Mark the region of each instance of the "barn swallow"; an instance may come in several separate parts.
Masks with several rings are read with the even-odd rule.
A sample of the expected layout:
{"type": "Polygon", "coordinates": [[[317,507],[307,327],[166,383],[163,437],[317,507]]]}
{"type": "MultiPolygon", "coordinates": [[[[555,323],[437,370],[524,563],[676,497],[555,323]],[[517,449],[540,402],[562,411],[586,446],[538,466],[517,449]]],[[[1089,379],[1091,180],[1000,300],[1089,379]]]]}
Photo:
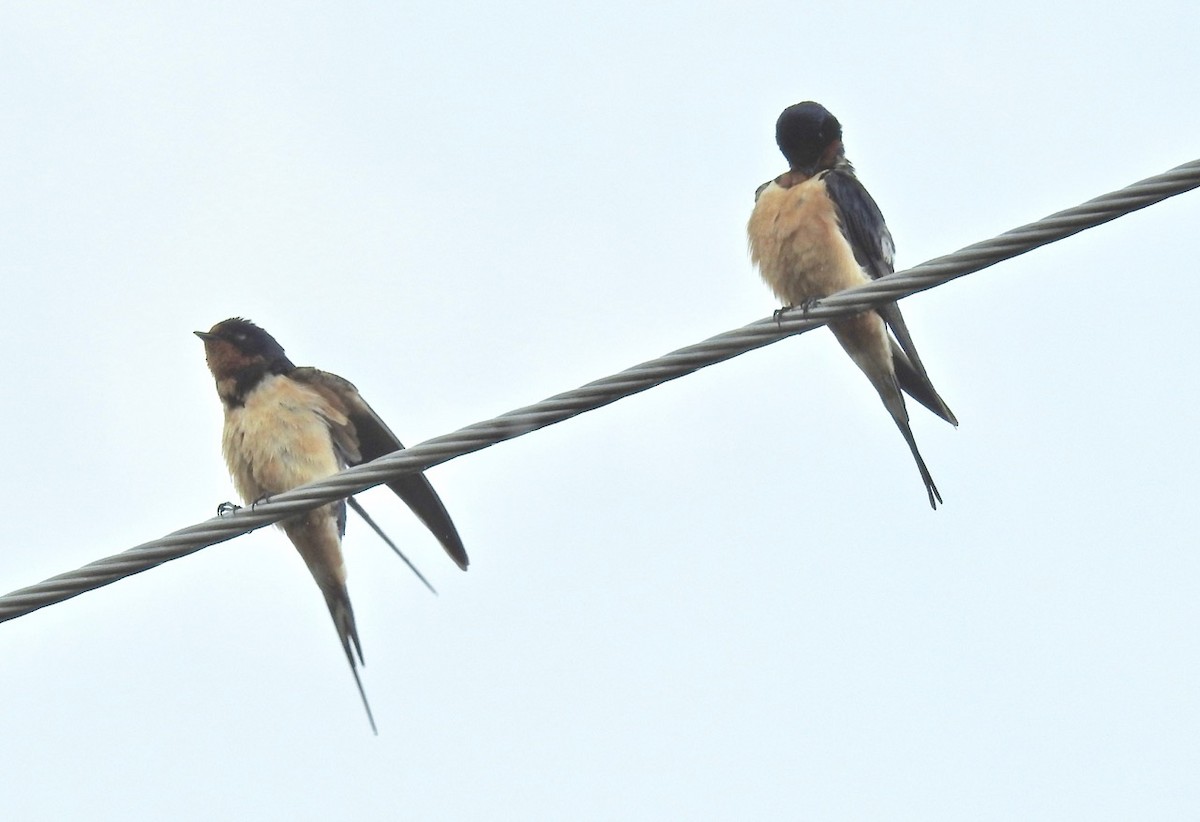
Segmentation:
{"type": "MultiPolygon", "coordinates": [[[[759,187],[748,227],[750,253],[763,278],[786,308],[805,307],[828,295],[893,273],[894,243],[880,210],[845,157],[840,121],[816,102],[803,102],[784,109],[776,124],[776,140],[790,170],[759,187]]],[[[911,450],[934,510],[942,499],[915,443],[902,391],[956,427],[956,418],[934,388],[917,353],[896,302],[828,324],[840,344],[871,381],[911,450]]]]}
{"type": "MultiPolygon", "coordinates": [[[[404,447],[348,380],[312,367],[295,367],[270,333],[244,319],[232,318],[219,323],[207,332],[195,332],[204,342],[206,359],[224,408],[223,454],[241,499],[251,503],[334,474],[348,465],[357,465],[404,447]]],[[[341,547],[346,525],[346,501],[342,500],[309,511],[279,523],[302,557],[324,595],[373,730],[378,733],[358,671],[363,657],[346,584],[346,573],[341,547]]],[[[386,483],[436,536],[448,554],[465,571],[469,557],[446,510],[423,473],[406,475],[386,483]]]]}

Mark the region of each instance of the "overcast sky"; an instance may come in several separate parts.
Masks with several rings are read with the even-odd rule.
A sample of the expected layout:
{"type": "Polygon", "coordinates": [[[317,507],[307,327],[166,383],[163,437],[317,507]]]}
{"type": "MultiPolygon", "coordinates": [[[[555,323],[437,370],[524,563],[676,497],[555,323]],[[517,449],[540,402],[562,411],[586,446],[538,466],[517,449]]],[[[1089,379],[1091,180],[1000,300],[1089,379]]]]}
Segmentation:
{"type": "MultiPolygon", "coordinates": [[[[362,501],[441,590],[431,597],[368,529],[352,519],[345,550],[379,738],[372,737],[322,598],[289,542],[272,527],[0,626],[0,802],[8,819],[1182,819],[1200,807],[1200,542],[1197,538],[1196,241],[1200,195],[1193,192],[902,303],[932,379],[962,423],[957,431],[912,403],[915,434],[946,503],[933,513],[905,445],[867,381],[822,329],[430,471],[473,559],[465,575],[386,489],[362,501]]],[[[820,100],[842,120],[848,155],[889,219],[903,268],[1200,157],[1200,12],[1193,1],[1096,4],[503,3],[499,4],[56,3],[7,1],[0,12],[0,254],[6,313],[0,336],[6,387],[3,492],[10,515],[0,566],[0,590],[13,590],[207,518],[234,493],[220,454],[221,410],[194,331],[239,314],[271,330],[294,360],[347,376],[406,443],[417,443],[768,315],[777,305],[748,262],[744,230],[757,185],[785,169],[772,137],[778,111],[802,99],[820,100]]]]}

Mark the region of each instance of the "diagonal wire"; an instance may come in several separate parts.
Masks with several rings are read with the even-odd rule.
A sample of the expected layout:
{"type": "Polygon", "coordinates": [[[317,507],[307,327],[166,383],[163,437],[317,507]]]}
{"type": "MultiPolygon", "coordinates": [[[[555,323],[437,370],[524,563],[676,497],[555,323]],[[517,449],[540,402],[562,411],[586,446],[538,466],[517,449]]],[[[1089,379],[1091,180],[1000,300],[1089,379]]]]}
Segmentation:
{"type": "Polygon", "coordinates": [[[1200,186],[1200,159],[941,257],[861,286],[834,294],[805,310],[789,311],[716,336],[572,390],[349,469],[334,476],[292,490],[229,516],[214,518],[0,597],[0,621],[7,621],[238,536],[306,510],[365,490],[406,473],[416,472],[543,428],[799,333],[803,333],[835,319],[920,292],[1112,220],[1200,186]]]}

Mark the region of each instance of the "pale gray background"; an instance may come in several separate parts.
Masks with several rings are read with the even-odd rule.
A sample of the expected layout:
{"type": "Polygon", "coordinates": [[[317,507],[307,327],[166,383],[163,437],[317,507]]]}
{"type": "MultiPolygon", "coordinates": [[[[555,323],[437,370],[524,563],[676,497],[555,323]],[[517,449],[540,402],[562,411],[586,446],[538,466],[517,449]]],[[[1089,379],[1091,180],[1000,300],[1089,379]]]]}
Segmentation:
{"type": "MultiPolygon", "coordinates": [[[[474,559],[463,575],[386,491],[364,500],[442,590],[432,598],[362,524],[352,522],[347,557],[380,737],[372,738],[320,594],[283,536],[270,528],[0,627],[0,804],[7,819],[1185,819],[1200,810],[1200,660],[1196,507],[1197,194],[1187,195],[903,303],[918,346],[962,427],[957,431],[914,407],[915,432],[947,503],[932,513],[905,446],[868,383],[822,330],[431,471],[474,559]]],[[[816,98],[842,118],[849,155],[888,216],[905,267],[1200,156],[1200,13],[1193,2],[1018,4],[595,3],[207,4],[56,3],[6,2],[0,15],[0,251],[7,513],[0,586],[9,591],[208,517],[233,494],[219,451],[220,409],[193,330],[242,314],[272,330],[294,359],[348,376],[408,443],[453,430],[769,314],[776,305],[746,259],[744,229],[756,185],[783,170],[772,127],[785,104],[816,98]]]]}

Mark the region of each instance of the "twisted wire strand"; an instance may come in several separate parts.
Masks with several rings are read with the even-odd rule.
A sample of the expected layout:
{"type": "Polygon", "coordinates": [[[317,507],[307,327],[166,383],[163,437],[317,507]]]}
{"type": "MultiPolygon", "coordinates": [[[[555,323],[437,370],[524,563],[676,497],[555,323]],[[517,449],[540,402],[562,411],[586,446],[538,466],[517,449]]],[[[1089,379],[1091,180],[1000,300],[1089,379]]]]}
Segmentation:
{"type": "Polygon", "coordinates": [[[311,508],[364,491],[406,473],[416,472],[546,427],[791,336],[809,331],[835,319],[923,291],[1125,215],[1200,186],[1200,160],[1196,160],[1053,215],[865,285],[834,294],[805,310],[792,310],[713,337],[577,388],[346,470],[334,476],[292,490],[228,516],[214,518],[0,597],[0,622],[7,621],[255,530],[311,508]]]}

